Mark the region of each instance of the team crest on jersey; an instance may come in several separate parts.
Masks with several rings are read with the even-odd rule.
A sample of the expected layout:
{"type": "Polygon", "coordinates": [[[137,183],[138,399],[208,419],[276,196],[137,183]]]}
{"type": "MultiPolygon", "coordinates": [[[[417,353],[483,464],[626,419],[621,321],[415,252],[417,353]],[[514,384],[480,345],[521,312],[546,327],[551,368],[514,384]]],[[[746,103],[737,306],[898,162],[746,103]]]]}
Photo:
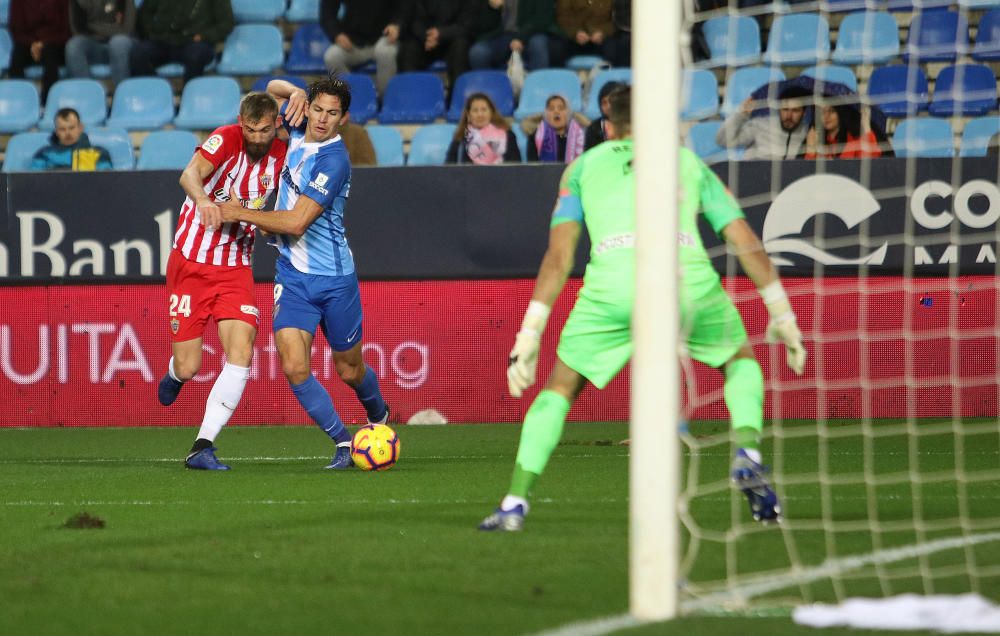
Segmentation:
{"type": "Polygon", "coordinates": [[[178,333],[180,324],[178,319],[175,318],[170,320],[170,327],[173,334],[175,335],[178,333]]]}
{"type": "Polygon", "coordinates": [[[269,188],[272,183],[272,176],[269,174],[262,174],[258,176],[261,187],[265,188],[269,188]]]}
{"type": "Polygon", "coordinates": [[[209,137],[202,146],[205,151],[214,155],[223,144],[223,140],[222,135],[216,134],[209,137]]]}

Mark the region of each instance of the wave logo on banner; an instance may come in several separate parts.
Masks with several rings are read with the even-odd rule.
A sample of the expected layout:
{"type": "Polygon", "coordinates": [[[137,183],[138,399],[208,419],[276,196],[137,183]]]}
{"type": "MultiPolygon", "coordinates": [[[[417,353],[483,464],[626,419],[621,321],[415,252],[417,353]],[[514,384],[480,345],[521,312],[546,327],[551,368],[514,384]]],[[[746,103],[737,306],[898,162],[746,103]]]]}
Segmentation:
{"type": "MultiPolygon", "coordinates": [[[[766,250],[771,254],[779,252],[804,256],[824,265],[838,265],[849,266],[867,264],[879,265],[883,263],[887,252],[888,244],[884,243],[872,253],[855,259],[841,257],[830,253],[799,237],[808,221],[819,214],[832,214],[841,220],[849,230],[881,210],[878,202],[868,189],[849,178],[839,175],[825,174],[805,177],[794,182],[780,192],[769,208],[763,224],[762,239],[766,250]]],[[[775,265],[791,266],[794,262],[779,256],[771,256],[775,265]]]]}

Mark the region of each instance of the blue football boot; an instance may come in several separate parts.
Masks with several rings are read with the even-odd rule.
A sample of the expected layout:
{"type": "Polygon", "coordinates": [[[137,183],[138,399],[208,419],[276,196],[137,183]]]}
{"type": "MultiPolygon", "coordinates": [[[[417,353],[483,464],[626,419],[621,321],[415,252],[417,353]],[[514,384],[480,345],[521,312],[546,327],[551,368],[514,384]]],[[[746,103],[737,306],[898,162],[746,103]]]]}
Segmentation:
{"type": "Polygon", "coordinates": [[[351,455],[351,446],[338,446],[335,454],[325,469],[336,470],[346,470],[354,467],[354,462],[351,455]]]}
{"type": "Polygon", "coordinates": [[[744,449],[740,448],[736,451],[731,467],[731,477],[736,487],[740,489],[747,498],[754,520],[767,524],[774,522],[780,522],[782,513],[780,503],[776,494],[767,481],[765,475],[768,471],[765,467],[751,459],[746,453],[744,449]]]}
{"type": "Polygon", "coordinates": [[[170,406],[176,399],[183,385],[183,383],[172,378],[168,373],[160,381],[158,387],[158,399],[162,406],[170,406]]]}
{"type": "Polygon", "coordinates": [[[503,510],[499,507],[479,524],[478,529],[482,531],[517,532],[522,530],[524,525],[525,510],[523,505],[518,504],[509,510],[503,510]]]}
{"type": "Polygon", "coordinates": [[[385,424],[388,422],[390,415],[391,409],[387,402],[385,405],[386,410],[383,416],[376,421],[373,421],[369,419],[367,420],[368,424],[374,426],[374,425],[385,424]]]}
{"type": "Polygon", "coordinates": [[[221,463],[215,455],[216,447],[210,447],[190,454],[185,461],[185,466],[190,469],[207,470],[221,470],[223,471],[230,470],[229,466],[221,463]]]}

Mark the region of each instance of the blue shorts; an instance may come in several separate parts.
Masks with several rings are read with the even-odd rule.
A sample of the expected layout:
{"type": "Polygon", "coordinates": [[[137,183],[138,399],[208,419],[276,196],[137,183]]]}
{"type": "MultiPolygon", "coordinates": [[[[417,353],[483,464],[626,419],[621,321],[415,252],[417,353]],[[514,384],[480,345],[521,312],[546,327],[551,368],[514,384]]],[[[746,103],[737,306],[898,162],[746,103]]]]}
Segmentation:
{"type": "Polygon", "coordinates": [[[298,328],[314,335],[317,325],[321,326],[331,348],[337,351],[348,351],[362,340],[362,311],[359,286],[356,275],[329,276],[301,273],[285,260],[278,258],[274,292],[273,329],[275,333],[284,328],[298,328]]]}

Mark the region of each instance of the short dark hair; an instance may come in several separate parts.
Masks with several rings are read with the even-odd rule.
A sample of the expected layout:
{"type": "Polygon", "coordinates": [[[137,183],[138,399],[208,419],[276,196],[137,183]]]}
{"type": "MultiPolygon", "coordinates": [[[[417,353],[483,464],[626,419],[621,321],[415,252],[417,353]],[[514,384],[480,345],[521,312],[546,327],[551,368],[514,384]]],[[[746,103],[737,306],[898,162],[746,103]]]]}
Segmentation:
{"type": "Polygon", "coordinates": [[[257,122],[267,117],[274,118],[278,115],[278,105],[274,97],[265,92],[250,92],[241,99],[239,112],[241,119],[251,122],[257,122]]]}
{"type": "Polygon", "coordinates": [[[56,112],[55,119],[60,119],[67,120],[71,116],[75,117],[80,122],[80,117],[78,111],[73,108],[69,107],[63,107],[56,112]]]}
{"type": "Polygon", "coordinates": [[[348,83],[334,74],[330,74],[328,77],[311,83],[308,87],[307,96],[310,103],[321,94],[325,94],[337,97],[339,99],[342,111],[346,113],[349,110],[351,101],[351,89],[348,83]]]}
{"type": "Polygon", "coordinates": [[[610,108],[609,109],[609,119],[619,131],[619,135],[631,130],[631,86],[627,85],[623,85],[614,89],[608,96],[610,108]]]}
{"type": "Polygon", "coordinates": [[[598,94],[598,103],[599,103],[612,92],[616,89],[626,85],[626,82],[611,80],[602,85],[598,94]]]}

